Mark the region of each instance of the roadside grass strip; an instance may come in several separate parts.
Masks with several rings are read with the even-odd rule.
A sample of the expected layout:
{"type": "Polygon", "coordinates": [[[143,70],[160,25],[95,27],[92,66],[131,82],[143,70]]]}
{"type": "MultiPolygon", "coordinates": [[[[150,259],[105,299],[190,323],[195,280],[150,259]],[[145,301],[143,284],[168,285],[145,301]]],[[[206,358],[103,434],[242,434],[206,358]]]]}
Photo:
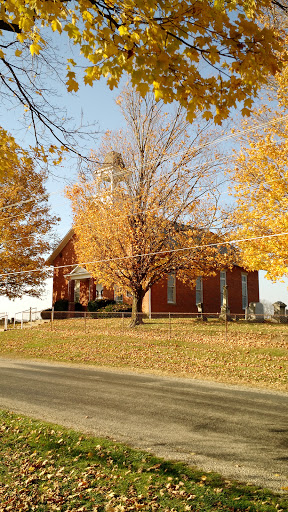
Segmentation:
{"type": "Polygon", "coordinates": [[[0,333],[0,356],[48,360],[80,364],[88,364],[100,367],[109,367],[148,372],[236,384],[242,384],[283,391],[288,391],[288,325],[229,323],[227,336],[223,330],[223,325],[216,321],[200,322],[184,319],[173,319],[171,334],[169,333],[167,322],[162,319],[154,320],[145,320],[144,324],[134,329],[121,328],[121,319],[87,319],[86,328],[83,319],[55,320],[52,331],[49,323],[22,329],[13,329],[0,333]]]}
{"type": "Polygon", "coordinates": [[[278,495],[266,490],[228,480],[215,473],[205,473],[197,469],[191,468],[182,463],[173,463],[109,440],[97,438],[50,424],[34,420],[6,411],[0,411],[1,426],[0,431],[1,439],[0,450],[1,454],[0,477],[0,512],[8,511],[113,512],[144,511],[180,512],[184,511],[203,512],[216,511],[283,512],[288,510],[288,495],[278,495]]]}

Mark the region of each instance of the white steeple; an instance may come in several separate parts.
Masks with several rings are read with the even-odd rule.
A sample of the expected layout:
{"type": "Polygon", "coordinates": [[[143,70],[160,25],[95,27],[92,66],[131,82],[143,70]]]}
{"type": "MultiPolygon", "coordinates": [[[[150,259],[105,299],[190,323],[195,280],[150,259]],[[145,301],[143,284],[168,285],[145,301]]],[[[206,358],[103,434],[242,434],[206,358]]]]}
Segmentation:
{"type": "Polygon", "coordinates": [[[125,181],[125,177],[128,171],[125,168],[122,156],[119,152],[112,151],[107,153],[105,157],[103,165],[95,172],[96,177],[102,182],[111,182],[111,191],[112,193],[116,185],[122,181],[125,181]]]}

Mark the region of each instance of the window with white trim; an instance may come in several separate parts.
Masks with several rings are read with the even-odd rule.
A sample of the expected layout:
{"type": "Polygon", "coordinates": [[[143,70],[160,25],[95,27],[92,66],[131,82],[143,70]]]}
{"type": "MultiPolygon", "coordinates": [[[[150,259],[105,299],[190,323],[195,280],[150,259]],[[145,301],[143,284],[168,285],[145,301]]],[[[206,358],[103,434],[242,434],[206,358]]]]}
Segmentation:
{"type": "Polygon", "coordinates": [[[115,286],[114,289],[114,299],[116,303],[123,303],[123,293],[121,288],[117,286],[115,286]]]}
{"type": "Polygon", "coordinates": [[[80,279],[79,281],[78,279],[74,281],[74,302],[80,302],[80,279]]]}
{"type": "Polygon", "coordinates": [[[103,288],[102,284],[98,283],[96,285],[96,299],[102,299],[103,297],[103,288]]]}
{"type": "Polygon", "coordinates": [[[176,303],[176,278],[175,273],[172,273],[168,275],[167,282],[167,303],[174,304],[176,303]]]}
{"type": "Polygon", "coordinates": [[[203,282],[202,277],[198,277],[196,280],[196,305],[200,303],[203,303],[203,282]]]}
{"type": "Polygon", "coordinates": [[[246,309],[247,306],[248,308],[248,295],[247,278],[247,274],[241,274],[242,292],[242,309],[246,309]]]}
{"type": "Polygon", "coordinates": [[[222,308],[223,302],[223,289],[225,285],[226,287],[226,271],[220,271],[220,304],[222,308]]]}

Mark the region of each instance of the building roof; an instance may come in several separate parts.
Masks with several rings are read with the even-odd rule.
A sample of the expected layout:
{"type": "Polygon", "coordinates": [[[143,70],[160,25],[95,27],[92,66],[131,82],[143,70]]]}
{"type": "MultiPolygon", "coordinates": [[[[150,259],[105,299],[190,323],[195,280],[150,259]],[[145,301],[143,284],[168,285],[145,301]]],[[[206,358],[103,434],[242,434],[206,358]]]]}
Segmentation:
{"type": "Polygon", "coordinates": [[[80,266],[76,266],[72,271],[64,276],[67,279],[73,280],[86,279],[91,278],[92,276],[86,269],[80,266]]]}
{"type": "Polygon", "coordinates": [[[60,254],[63,249],[67,244],[72,237],[73,237],[75,233],[73,228],[71,228],[65,236],[54,250],[53,252],[48,258],[45,262],[46,265],[53,265],[53,263],[56,257],[60,254]]]}

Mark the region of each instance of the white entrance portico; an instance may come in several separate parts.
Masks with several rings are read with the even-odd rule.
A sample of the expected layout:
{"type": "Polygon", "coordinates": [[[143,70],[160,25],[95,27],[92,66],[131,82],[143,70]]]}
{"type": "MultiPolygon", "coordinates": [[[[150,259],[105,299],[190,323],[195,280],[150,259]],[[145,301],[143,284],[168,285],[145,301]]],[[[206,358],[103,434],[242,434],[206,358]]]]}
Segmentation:
{"type": "Polygon", "coordinates": [[[85,288],[88,292],[88,301],[90,301],[92,297],[93,292],[93,288],[91,291],[91,287],[93,287],[93,282],[91,274],[84,268],[80,266],[76,266],[70,273],[64,276],[68,281],[68,292],[69,300],[75,302],[80,302],[80,297],[81,281],[84,281],[85,285],[85,288]]]}

